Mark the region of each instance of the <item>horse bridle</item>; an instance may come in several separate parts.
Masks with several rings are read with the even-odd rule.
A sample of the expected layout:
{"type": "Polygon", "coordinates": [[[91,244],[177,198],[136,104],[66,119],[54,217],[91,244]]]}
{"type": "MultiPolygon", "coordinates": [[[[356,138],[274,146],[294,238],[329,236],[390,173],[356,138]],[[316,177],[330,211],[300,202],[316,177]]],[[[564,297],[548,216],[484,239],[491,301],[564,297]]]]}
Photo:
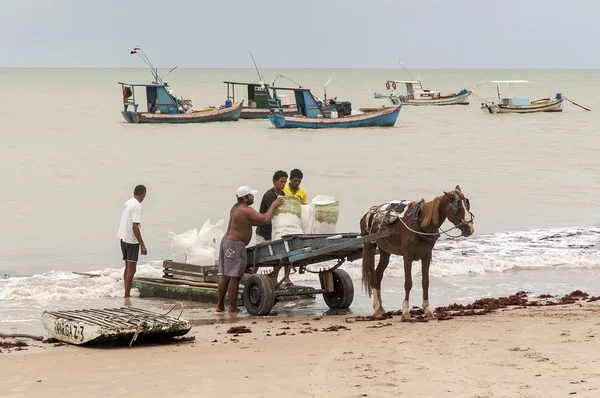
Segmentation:
{"type": "Polygon", "coordinates": [[[464,203],[465,208],[471,216],[471,221],[467,222],[463,220],[458,224],[454,225],[458,228],[464,233],[465,232],[463,228],[469,223],[473,223],[474,218],[475,218],[474,214],[470,210],[470,203],[468,198],[466,198],[462,193],[451,202],[452,211],[455,216],[458,216],[460,205],[464,203]]]}

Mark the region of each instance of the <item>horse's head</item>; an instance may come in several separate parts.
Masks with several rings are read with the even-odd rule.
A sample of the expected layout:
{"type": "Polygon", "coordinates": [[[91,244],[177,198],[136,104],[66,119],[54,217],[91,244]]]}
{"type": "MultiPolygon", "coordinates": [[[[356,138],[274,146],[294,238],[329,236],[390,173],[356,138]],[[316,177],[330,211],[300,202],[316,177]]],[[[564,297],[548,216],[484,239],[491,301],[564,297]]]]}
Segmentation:
{"type": "Polygon", "coordinates": [[[467,237],[473,234],[475,229],[473,221],[475,216],[470,211],[470,202],[464,195],[458,185],[457,185],[454,191],[448,192],[444,192],[450,201],[450,202],[446,208],[446,216],[455,226],[461,230],[463,236],[467,237]]]}

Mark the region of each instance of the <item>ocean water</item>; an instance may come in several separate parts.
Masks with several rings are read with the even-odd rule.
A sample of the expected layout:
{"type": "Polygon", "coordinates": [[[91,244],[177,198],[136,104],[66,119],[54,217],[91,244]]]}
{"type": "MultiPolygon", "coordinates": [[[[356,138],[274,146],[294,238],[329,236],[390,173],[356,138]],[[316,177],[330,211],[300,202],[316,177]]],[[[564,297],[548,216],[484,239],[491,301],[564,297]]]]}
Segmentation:
{"type": "MultiPolygon", "coordinates": [[[[0,69],[0,78],[6,93],[0,100],[0,167],[3,173],[0,204],[0,331],[41,331],[39,319],[44,309],[122,306],[122,263],[116,235],[122,206],[139,182],[148,187],[142,232],[150,253],[140,261],[138,276],[160,276],[162,261],[171,257],[169,230],[178,233],[226,218],[239,184],[259,190],[259,198],[271,185],[273,171],[302,168],[309,200],[318,194],[336,196],[340,202],[339,232],[357,232],[359,219],[373,205],[396,199],[428,200],[459,185],[470,200],[477,230],[472,238],[441,239],[435,247],[430,294],[433,306],[513,293],[517,290],[561,294],[577,289],[600,295],[600,186],[597,181],[600,116],[599,71],[566,70],[420,70],[425,87],[445,92],[476,88],[479,81],[497,79],[528,79],[531,99],[553,97],[557,92],[594,110],[588,113],[566,101],[562,114],[490,115],[482,113],[474,96],[469,106],[441,107],[403,107],[395,127],[330,130],[277,130],[266,120],[190,125],[134,125],[123,122],[119,81],[149,82],[150,72],[140,69],[0,69]],[[105,276],[91,279],[71,271],[97,272],[105,276]]],[[[354,109],[385,104],[373,98],[373,91],[384,91],[386,79],[408,79],[402,70],[263,70],[266,81],[272,82],[279,73],[312,88],[315,95],[323,96],[323,85],[331,77],[326,96],[351,101],[354,109]]],[[[178,69],[166,78],[176,95],[192,99],[196,108],[225,102],[224,80],[257,80],[251,69],[214,70],[178,69]]],[[[400,308],[403,295],[402,259],[393,257],[384,280],[384,306],[388,309],[400,308]]],[[[351,311],[369,315],[372,301],[359,289],[360,260],[343,266],[355,279],[356,296],[351,311]]],[[[328,310],[320,297],[316,301],[278,308],[284,313],[319,313],[328,310]]],[[[200,320],[215,317],[210,306],[185,302],[185,316],[200,320]]],[[[173,307],[169,300],[132,299],[134,305],[160,311],[173,307]]],[[[415,263],[411,304],[420,305],[420,265],[415,263]]],[[[314,274],[306,273],[292,279],[310,285],[318,284],[314,274]]],[[[489,98],[495,93],[485,88],[475,94],[489,98]]],[[[290,83],[280,76],[278,84],[290,83]]]]}

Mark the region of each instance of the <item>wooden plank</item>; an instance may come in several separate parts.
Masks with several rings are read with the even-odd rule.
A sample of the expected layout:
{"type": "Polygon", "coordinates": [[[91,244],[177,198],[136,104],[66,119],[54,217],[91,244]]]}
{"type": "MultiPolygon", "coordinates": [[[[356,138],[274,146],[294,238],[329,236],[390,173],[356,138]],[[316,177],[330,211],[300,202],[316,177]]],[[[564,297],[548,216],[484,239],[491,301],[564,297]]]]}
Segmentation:
{"type": "Polygon", "coordinates": [[[183,263],[173,262],[169,260],[163,261],[163,269],[173,269],[190,272],[194,272],[198,273],[203,274],[210,270],[217,270],[217,265],[198,265],[183,263]]]}
{"type": "Polygon", "coordinates": [[[317,257],[323,255],[337,252],[346,249],[356,247],[356,250],[363,250],[359,246],[366,242],[379,239],[391,235],[391,232],[387,231],[382,231],[377,233],[358,238],[354,238],[341,243],[328,246],[313,250],[308,253],[295,253],[289,256],[291,262],[317,257]]]}
{"type": "MultiPolygon", "coordinates": [[[[158,283],[181,284],[186,284],[191,286],[206,287],[218,289],[218,283],[196,282],[188,280],[181,279],[163,278],[156,278],[138,277],[133,278],[138,280],[158,283]]],[[[243,289],[243,285],[240,285],[240,289],[243,289]]]]}

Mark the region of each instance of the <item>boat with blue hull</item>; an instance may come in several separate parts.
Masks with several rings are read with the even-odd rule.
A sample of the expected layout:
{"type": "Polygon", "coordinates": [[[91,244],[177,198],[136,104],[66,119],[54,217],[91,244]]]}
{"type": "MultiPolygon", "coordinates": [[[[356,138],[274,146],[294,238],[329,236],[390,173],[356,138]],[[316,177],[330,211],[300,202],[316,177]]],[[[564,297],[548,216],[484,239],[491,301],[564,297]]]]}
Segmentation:
{"type": "Polygon", "coordinates": [[[383,107],[367,112],[352,114],[351,103],[346,101],[340,102],[333,99],[327,103],[316,99],[308,88],[298,87],[278,87],[272,86],[267,89],[269,107],[271,111],[268,118],[276,128],[308,128],[312,129],[329,128],[374,127],[390,127],[394,126],[401,110],[402,104],[387,107],[383,107]],[[292,116],[285,116],[278,100],[278,91],[290,91],[294,93],[296,105],[296,114],[292,116]]]}

